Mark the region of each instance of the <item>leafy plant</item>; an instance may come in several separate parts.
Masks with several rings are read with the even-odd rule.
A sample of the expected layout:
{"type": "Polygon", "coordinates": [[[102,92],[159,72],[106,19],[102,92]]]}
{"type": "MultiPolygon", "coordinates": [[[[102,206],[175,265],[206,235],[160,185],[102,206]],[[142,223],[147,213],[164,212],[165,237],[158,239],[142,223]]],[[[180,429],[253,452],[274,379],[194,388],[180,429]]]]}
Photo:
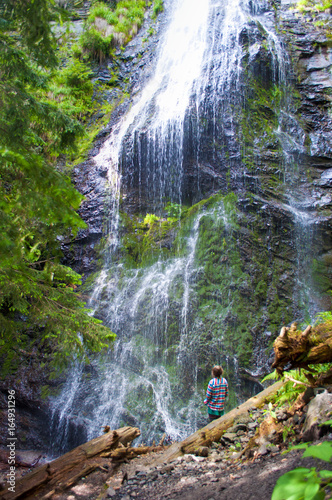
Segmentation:
{"type": "MultiPolygon", "coordinates": [[[[278,480],[272,494],[272,500],[325,500],[326,489],[332,484],[332,471],[324,470],[319,471],[314,467],[312,468],[297,468],[282,475],[278,480]]],[[[302,458],[309,457],[314,457],[330,463],[332,456],[332,443],[325,441],[317,445],[301,444],[290,449],[297,449],[306,448],[302,458]]],[[[324,424],[332,424],[332,420],[324,424]]]]}
{"type": "Polygon", "coordinates": [[[174,218],[179,218],[181,215],[182,207],[183,206],[177,203],[168,202],[165,207],[165,209],[167,213],[168,216],[174,218]]]}
{"type": "Polygon", "coordinates": [[[330,8],[332,4],[331,0],[301,0],[297,3],[297,7],[301,13],[306,11],[313,12],[321,12],[325,11],[330,8]]]}
{"type": "Polygon", "coordinates": [[[282,432],[283,442],[285,442],[287,438],[291,435],[293,435],[294,437],[295,432],[291,425],[285,425],[282,432]]]}
{"type": "Polygon", "coordinates": [[[92,59],[98,59],[100,63],[107,57],[112,54],[112,46],[113,34],[105,36],[93,26],[91,26],[83,32],[81,39],[81,43],[85,51],[90,55],[92,59]]]}
{"type": "MultiPolygon", "coordinates": [[[[304,370],[301,371],[297,370],[293,370],[289,371],[285,371],[281,378],[286,382],[278,391],[275,399],[275,403],[279,406],[281,406],[286,403],[290,403],[294,401],[300,393],[304,391],[304,386],[308,385],[305,376],[304,370]]],[[[275,369],[275,371],[268,375],[263,378],[262,382],[280,379],[280,378],[275,369]]]]}
{"type": "Polygon", "coordinates": [[[276,414],[273,408],[273,405],[270,401],[268,404],[268,409],[264,409],[263,412],[264,415],[269,415],[274,419],[276,419],[276,414]]]}
{"type": "Polygon", "coordinates": [[[152,226],[154,223],[159,221],[160,219],[159,217],[154,214],[146,214],[146,215],[144,219],[144,224],[150,226],[152,226]]]}
{"type": "Polygon", "coordinates": [[[50,104],[57,103],[58,109],[74,118],[84,121],[93,111],[95,107],[92,99],[94,88],[93,84],[91,80],[93,74],[89,66],[85,63],[76,58],[67,56],[66,63],[61,69],[56,69],[51,72],[47,87],[38,91],[37,96],[50,104]]]}
{"type": "Polygon", "coordinates": [[[316,314],[316,320],[315,324],[324,323],[322,322],[332,321],[332,311],[323,311],[325,312],[320,312],[316,314]]]}

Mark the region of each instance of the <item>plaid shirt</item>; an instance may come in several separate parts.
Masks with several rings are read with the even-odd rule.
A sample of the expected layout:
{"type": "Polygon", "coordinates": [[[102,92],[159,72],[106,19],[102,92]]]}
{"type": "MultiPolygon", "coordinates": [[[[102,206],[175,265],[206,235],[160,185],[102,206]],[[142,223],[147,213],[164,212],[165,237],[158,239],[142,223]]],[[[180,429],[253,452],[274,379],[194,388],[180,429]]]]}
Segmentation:
{"type": "Polygon", "coordinates": [[[221,411],[224,409],[225,399],[228,394],[228,384],[225,378],[216,379],[218,378],[212,378],[209,383],[207,389],[206,399],[204,400],[204,404],[206,404],[210,410],[217,411],[221,411]]]}

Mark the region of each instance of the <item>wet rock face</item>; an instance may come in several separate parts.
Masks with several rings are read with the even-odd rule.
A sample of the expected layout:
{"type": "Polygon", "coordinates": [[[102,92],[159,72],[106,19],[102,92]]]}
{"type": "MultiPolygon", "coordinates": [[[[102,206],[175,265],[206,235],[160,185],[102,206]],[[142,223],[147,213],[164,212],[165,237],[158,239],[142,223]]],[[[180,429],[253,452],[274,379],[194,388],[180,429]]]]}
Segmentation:
{"type": "Polygon", "coordinates": [[[97,169],[91,156],[89,159],[74,169],[73,178],[77,188],[85,197],[79,211],[81,217],[87,224],[87,228],[79,232],[74,245],[70,244],[63,244],[63,249],[65,253],[66,263],[81,274],[88,274],[94,271],[96,263],[95,262],[96,257],[95,248],[96,243],[101,239],[104,231],[104,221],[105,217],[107,196],[106,186],[107,182],[107,167],[97,169]]]}
{"type": "MultiPolygon", "coordinates": [[[[155,34],[148,34],[149,22],[147,21],[138,34],[127,46],[125,52],[118,51],[116,61],[109,61],[95,68],[95,81],[104,84],[110,82],[113,72],[117,74],[117,86],[109,89],[109,101],[121,102],[113,112],[110,122],[98,135],[92,149],[88,155],[88,159],[73,169],[72,179],[76,187],[85,197],[79,211],[80,216],[87,224],[87,228],[79,233],[74,243],[62,244],[65,262],[78,272],[85,275],[89,274],[95,270],[97,254],[96,245],[106,232],[107,218],[110,212],[109,198],[107,193],[108,187],[108,166],[104,165],[96,166],[95,157],[109,136],[114,126],[128,110],[132,101],[123,98],[123,92],[130,90],[134,95],[144,83],[151,74],[154,62],[154,53],[158,34],[164,29],[163,20],[158,19],[155,24],[155,34]],[[146,40],[143,45],[142,39],[146,40]]],[[[138,184],[134,183],[133,188],[122,193],[124,209],[129,213],[137,212],[140,201],[138,194],[138,184]]],[[[147,211],[147,206],[143,205],[142,212],[147,211]]]]}
{"type": "MultiPolygon", "coordinates": [[[[207,90],[204,116],[199,117],[204,124],[200,131],[200,144],[197,143],[197,118],[194,106],[189,109],[185,122],[182,180],[180,188],[183,202],[193,203],[219,190],[250,190],[269,197],[264,186],[264,176],[275,175],[275,165],[282,161],[274,143],[256,151],[256,163],[260,168],[260,182],[251,182],[252,173],[244,167],[239,144],[231,126],[234,116],[228,119],[229,109],[227,103],[217,104],[207,90]],[[221,125],[210,120],[216,112],[223,116],[221,125]]],[[[330,187],[329,177],[325,173],[326,169],[332,168],[332,127],[329,115],[331,79],[329,71],[331,64],[331,50],[327,45],[327,39],[318,34],[310,32],[310,24],[301,21],[286,10],[287,5],[279,13],[285,38],[290,44],[293,59],[294,81],[299,76],[300,82],[297,86],[301,96],[301,104],[297,112],[298,116],[305,121],[307,140],[310,144],[306,154],[299,158],[303,170],[309,166],[317,189],[313,193],[309,182],[306,187],[306,198],[311,208],[331,208],[331,201],[326,199],[321,189],[330,187]]],[[[128,212],[147,211],[155,208],[155,200],[158,195],[172,196],[172,187],[174,180],[160,177],[159,182],[165,192],[159,193],[159,188],[151,184],[156,168],[151,162],[147,133],[144,129],[135,139],[132,146],[134,150],[128,161],[124,159],[122,165],[123,209],[128,212]]],[[[77,167],[74,176],[78,187],[87,197],[81,209],[82,216],[88,223],[89,229],[80,236],[81,244],[89,243],[82,269],[87,270],[91,262],[89,254],[93,246],[90,242],[102,235],[105,203],[103,196],[106,172],[96,172],[93,158],[77,167]]],[[[235,89],[235,93],[244,92],[244,100],[253,98],[242,90],[246,79],[252,77],[268,90],[273,85],[276,77],[271,54],[266,48],[266,40],[257,25],[250,26],[239,35],[243,48],[250,47],[250,60],[244,59],[245,74],[241,89],[235,89]]],[[[123,54],[119,67],[119,80],[130,78],[132,89],[136,91],[151,73],[153,67],[155,39],[144,45],[142,52],[141,38],[131,43],[123,54]]],[[[233,100],[239,97],[230,95],[228,104],[234,107],[233,100]]],[[[105,78],[105,70],[99,70],[98,78],[105,78]]],[[[265,108],[263,112],[271,111],[265,108]]]]}
{"type": "MultiPolygon", "coordinates": [[[[263,331],[271,332],[271,324],[281,324],[281,311],[289,307],[286,322],[301,312],[293,299],[294,284],[298,276],[297,264],[303,258],[295,241],[301,231],[309,236],[302,244],[310,249],[317,263],[316,278],[319,293],[324,293],[331,287],[332,235],[330,227],[332,208],[332,122],[330,115],[332,84],[330,73],[332,55],[327,38],[305,19],[299,18],[283,3],[276,6],[280,33],[290,55],[284,69],[277,65],[269,47],[269,37],[260,24],[253,22],[238,34],[243,53],[241,78],[225,98],[216,102],[215,88],[207,87],[199,117],[193,98],[184,120],[183,153],[182,170],[167,178],[170,166],[176,163],[175,148],[168,158],[169,165],[159,164],[157,170],[151,160],[153,145],[148,139],[151,124],[147,117],[146,126],[133,137],[127,136],[121,160],[121,210],[129,214],[157,213],[158,207],[155,199],[162,200],[164,196],[180,201],[176,196],[181,192],[182,201],[189,204],[197,202],[217,192],[227,193],[233,191],[238,195],[238,239],[240,243],[241,262],[250,277],[261,273],[257,263],[257,244],[267,254],[272,272],[263,279],[272,284],[266,293],[248,282],[239,285],[239,293],[249,299],[255,294],[269,309],[251,333],[254,338],[261,336],[263,331]],[[293,103],[280,115],[282,69],[287,74],[289,97],[293,103]],[[311,218],[306,230],[294,223],[296,211],[306,212],[311,218]],[[289,174],[289,157],[293,165],[294,177],[289,174]],[[293,188],[296,192],[291,205],[289,194],[293,188]],[[271,323],[271,314],[278,310],[275,317],[271,323]],[[286,141],[283,133],[286,129],[288,134],[286,141]]],[[[93,158],[106,139],[113,126],[129,108],[129,100],[116,110],[108,127],[100,135],[88,160],[75,168],[74,179],[77,187],[86,197],[81,209],[81,215],[88,225],[87,229],[81,232],[73,249],[66,247],[66,256],[70,264],[81,273],[88,274],[94,270],[96,255],[96,244],[105,233],[105,221],[110,210],[107,194],[107,168],[97,169],[93,158]]],[[[157,39],[163,30],[163,16],[156,33],[147,43],[142,44],[143,31],[139,38],[133,41],[119,57],[118,72],[120,85],[128,78],[133,97],[140,90],[153,72],[157,39]]],[[[271,26],[274,21],[273,9],[264,8],[267,26],[271,26]]],[[[102,82],[108,77],[105,68],[100,68],[97,77],[102,82]]],[[[329,308],[329,299],[322,298],[318,306],[322,310],[329,308]]],[[[215,70],[221,64],[215,57],[215,70]]],[[[166,146],[172,147],[171,135],[166,146]]]]}
{"type": "Polygon", "coordinates": [[[5,382],[0,382],[0,447],[6,447],[8,435],[8,390],[14,391],[15,405],[15,433],[17,449],[35,449],[42,450],[46,452],[49,448],[50,429],[49,422],[49,407],[47,401],[41,397],[41,385],[47,383],[47,377],[40,370],[24,367],[18,370],[15,377],[8,377],[5,382]]]}
{"type": "Polygon", "coordinates": [[[281,13],[281,26],[293,60],[294,69],[298,80],[297,87],[300,94],[301,103],[298,112],[304,122],[310,141],[308,161],[311,167],[319,169],[322,175],[327,168],[332,167],[332,122],[330,114],[332,83],[332,78],[330,70],[332,65],[332,51],[329,40],[323,30],[315,27],[308,17],[302,16],[297,16],[289,10],[283,9],[281,13]]]}

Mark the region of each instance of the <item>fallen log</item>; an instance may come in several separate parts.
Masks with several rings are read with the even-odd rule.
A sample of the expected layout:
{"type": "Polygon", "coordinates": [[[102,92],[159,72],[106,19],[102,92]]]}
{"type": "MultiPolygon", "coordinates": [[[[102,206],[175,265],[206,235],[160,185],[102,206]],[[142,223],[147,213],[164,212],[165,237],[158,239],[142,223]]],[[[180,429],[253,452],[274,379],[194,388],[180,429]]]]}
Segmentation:
{"type": "MultiPolygon", "coordinates": [[[[275,359],[272,365],[276,370],[279,375],[282,375],[285,369],[303,368],[308,369],[310,365],[332,362],[332,320],[318,325],[314,327],[309,326],[302,332],[297,329],[297,324],[293,323],[290,328],[282,327],[280,334],[274,342],[275,359]]],[[[314,378],[309,376],[310,383],[315,383],[314,378]]],[[[321,377],[319,383],[323,383],[324,379],[321,377]]],[[[331,378],[331,372],[327,379],[331,378]]]]}
{"type": "Polygon", "coordinates": [[[103,453],[119,447],[120,443],[126,446],[141,434],[138,428],[128,427],[124,427],[105,434],[79,446],[49,463],[41,466],[25,476],[16,483],[15,488],[15,492],[9,491],[0,492],[1,499],[6,500],[14,500],[20,498],[32,498],[41,497],[41,490],[44,488],[51,489],[65,489],[68,484],[72,484],[85,474],[88,469],[93,470],[93,466],[89,464],[89,460],[99,456],[103,453]]]}
{"type": "MultiPolygon", "coordinates": [[[[15,456],[15,467],[17,467],[32,468],[36,466],[42,457],[42,454],[37,457],[32,461],[28,462],[18,454],[18,455],[15,456]]],[[[0,450],[0,462],[4,463],[4,464],[8,465],[8,461],[9,455],[8,451],[2,450],[0,450]]]]}
{"type": "Polygon", "coordinates": [[[245,415],[253,408],[258,408],[265,404],[267,400],[273,396],[282,386],[285,382],[279,381],[274,384],[223,416],[211,422],[206,426],[196,432],[181,442],[177,442],[171,445],[165,453],[164,453],[153,462],[157,464],[173,460],[178,457],[184,454],[194,454],[203,446],[211,446],[212,443],[219,440],[225,430],[226,430],[234,424],[234,420],[243,415],[245,415]]]}
{"type": "Polygon", "coordinates": [[[116,449],[101,455],[103,457],[109,457],[114,461],[118,461],[128,459],[132,459],[138,456],[149,453],[154,452],[158,452],[165,449],[163,446],[141,446],[139,447],[132,447],[116,448],[116,449]]]}

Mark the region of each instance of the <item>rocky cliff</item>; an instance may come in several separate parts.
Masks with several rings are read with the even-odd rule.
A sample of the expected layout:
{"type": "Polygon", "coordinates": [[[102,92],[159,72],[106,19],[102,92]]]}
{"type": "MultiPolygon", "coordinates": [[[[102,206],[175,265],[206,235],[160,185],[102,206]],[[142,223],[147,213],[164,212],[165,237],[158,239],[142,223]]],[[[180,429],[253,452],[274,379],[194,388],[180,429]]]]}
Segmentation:
{"type": "MultiPolygon", "coordinates": [[[[130,366],[132,377],[121,395],[125,409],[118,418],[132,425],[155,413],[154,395],[161,373],[170,385],[161,399],[172,393],[171,410],[178,417],[177,398],[186,390],[183,414],[178,416],[183,423],[207,382],[211,365],[217,360],[225,365],[232,390],[230,407],[251,395],[259,386],[258,377],[269,370],[271,345],[281,326],[293,320],[311,321],[317,312],[330,309],[332,246],[331,230],[332,126],[330,111],[332,81],[330,71],[332,61],[328,25],[321,26],[286,2],[262,3],[249,2],[241,7],[239,23],[234,17],[225,25],[225,12],[216,8],[207,36],[211,43],[201,78],[195,86],[180,125],[162,125],[156,103],[168,80],[128,124],[121,143],[118,176],[120,187],[117,199],[111,194],[108,149],[124,116],[137,106],[142,89],[154,76],[160,54],[158,43],[165,33],[167,12],[161,15],[152,37],[147,38],[148,24],[117,58],[98,70],[96,77],[103,81],[116,69],[119,88],[110,90],[110,99],[116,99],[125,89],[130,95],[116,108],[110,123],[100,135],[87,160],[74,170],[74,179],[78,189],[87,196],[80,213],[89,226],[66,256],[78,271],[90,276],[85,285],[97,315],[113,328],[122,343],[108,365],[130,366]],[[110,257],[109,244],[115,233],[110,222],[116,211],[116,250],[110,257]],[[101,151],[106,162],[95,161],[101,151]]],[[[159,410],[153,433],[164,430],[165,409],[159,410]]],[[[98,384],[104,387],[111,400],[110,386],[100,373],[98,384]]],[[[90,382],[85,382],[85,391],[95,392],[90,382]]]]}
{"type": "MultiPolygon", "coordinates": [[[[204,103],[205,109],[199,118],[203,125],[197,140],[197,113],[192,102],[185,116],[184,160],[180,189],[183,203],[191,205],[217,194],[236,193],[237,228],[233,237],[239,253],[239,264],[243,277],[239,291],[239,300],[253,301],[255,309],[263,309],[260,320],[251,325],[251,336],[274,335],[281,324],[295,318],[303,319],[308,312],[328,309],[330,305],[328,291],[330,287],[332,250],[330,225],[331,213],[331,130],[330,105],[332,81],[330,72],[331,62],[329,38],[326,28],[317,27],[306,17],[291,9],[294,5],[283,2],[268,6],[262,14],[271,24],[276,23],[281,45],[287,49],[289,59],[284,56],[283,67],[271,48],[271,35],[258,21],[243,29],[239,35],[242,51],[242,71],[238,85],[223,102],[215,102],[212,88],[207,90],[204,103]],[[301,273],[308,274],[308,281],[299,285],[311,289],[302,294],[297,290],[301,273]],[[234,124],[230,124],[232,108],[234,124]],[[221,117],[218,124],[215,118],[216,114],[221,117]]],[[[76,267],[80,272],[91,273],[97,255],[92,251],[97,241],[104,236],[109,209],[107,194],[107,166],[95,166],[94,156],[115,123],[130,104],[130,98],[116,110],[112,122],[100,136],[88,160],[75,169],[74,176],[78,189],[87,197],[80,211],[89,228],[82,234],[76,256],[76,267]]],[[[135,136],[131,154],[124,158],[121,165],[121,211],[136,217],[155,211],[160,212],[151,191],[152,164],[148,160],[147,131],[135,136]]],[[[153,72],[155,43],[163,30],[162,19],[154,37],[143,44],[144,30],[119,57],[118,81],[128,80],[133,96],[153,72]]],[[[219,247],[219,259],[214,258],[221,271],[222,254],[219,247]]],[[[162,194],[169,198],[172,190],[169,186],[162,194]]],[[[106,67],[97,73],[105,78],[106,67]]],[[[232,325],[244,321],[233,318],[232,325]]],[[[217,62],[211,76],[218,72],[217,62]]],[[[215,287],[228,286],[220,281],[215,287]]]]}

